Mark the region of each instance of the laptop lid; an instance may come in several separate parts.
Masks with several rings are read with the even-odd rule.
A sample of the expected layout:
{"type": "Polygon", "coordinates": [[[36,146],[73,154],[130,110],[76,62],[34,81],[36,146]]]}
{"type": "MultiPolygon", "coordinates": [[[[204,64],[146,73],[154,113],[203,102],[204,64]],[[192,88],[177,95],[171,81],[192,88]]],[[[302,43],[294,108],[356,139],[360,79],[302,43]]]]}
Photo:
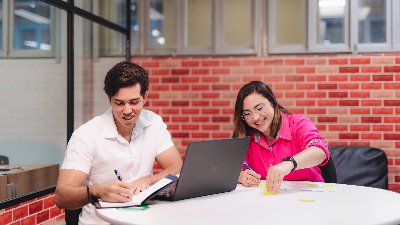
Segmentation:
{"type": "Polygon", "coordinates": [[[214,194],[231,191],[236,188],[240,173],[248,147],[250,141],[250,137],[243,137],[239,138],[232,138],[226,139],[191,142],[188,145],[183,165],[181,171],[179,180],[174,193],[173,200],[178,200],[214,194]]]}

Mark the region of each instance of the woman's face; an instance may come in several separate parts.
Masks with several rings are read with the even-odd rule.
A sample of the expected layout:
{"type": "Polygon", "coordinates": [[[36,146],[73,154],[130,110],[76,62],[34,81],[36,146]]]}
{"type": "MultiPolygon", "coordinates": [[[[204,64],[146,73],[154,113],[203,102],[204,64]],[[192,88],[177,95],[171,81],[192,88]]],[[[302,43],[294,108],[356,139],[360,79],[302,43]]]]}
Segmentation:
{"type": "Polygon", "coordinates": [[[262,133],[267,137],[270,136],[270,132],[272,121],[274,117],[274,109],[269,102],[267,98],[266,98],[260,94],[256,93],[252,93],[246,97],[243,101],[243,117],[245,121],[249,126],[258,130],[262,133]]]}

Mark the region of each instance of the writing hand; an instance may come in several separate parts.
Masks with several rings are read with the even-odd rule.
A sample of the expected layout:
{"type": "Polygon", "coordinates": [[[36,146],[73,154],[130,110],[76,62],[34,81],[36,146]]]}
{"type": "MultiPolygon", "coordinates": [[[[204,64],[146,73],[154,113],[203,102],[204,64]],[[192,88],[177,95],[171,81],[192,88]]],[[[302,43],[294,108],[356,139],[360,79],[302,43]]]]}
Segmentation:
{"type": "Polygon", "coordinates": [[[252,170],[250,170],[246,169],[245,171],[241,171],[238,182],[243,184],[244,186],[249,187],[254,186],[258,186],[258,185],[260,182],[261,175],[259,174],[258,174],[252,170]]]}
{"type": "Polygon", "coordinates": [[[103,201],[110,202],[126,202],[130,200],[128,199],[132,199],[133,195],[129,188],[129,183],[125,182],[117,181],[116,181],[109,183],[105,183],[93,185],[89,187],[91,192],[93,196],[95,196],[99,198],[103,201]]]}

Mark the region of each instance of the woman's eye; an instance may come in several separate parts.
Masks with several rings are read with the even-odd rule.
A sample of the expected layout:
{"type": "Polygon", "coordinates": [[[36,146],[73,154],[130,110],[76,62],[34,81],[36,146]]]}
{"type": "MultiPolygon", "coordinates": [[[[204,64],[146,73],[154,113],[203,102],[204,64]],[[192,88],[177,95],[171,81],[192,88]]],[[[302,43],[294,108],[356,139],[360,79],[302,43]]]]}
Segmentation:
{"type": "Polygon", "coordinates": [[[260,111],[263,110],[264,107],[260,107],[256,110],[260,111]]]}
{"type": "Polygon", "coordinates": [[[252,113],[248,112],[250,113],[244,113],[243,116],[248,116],[252,113]]]}

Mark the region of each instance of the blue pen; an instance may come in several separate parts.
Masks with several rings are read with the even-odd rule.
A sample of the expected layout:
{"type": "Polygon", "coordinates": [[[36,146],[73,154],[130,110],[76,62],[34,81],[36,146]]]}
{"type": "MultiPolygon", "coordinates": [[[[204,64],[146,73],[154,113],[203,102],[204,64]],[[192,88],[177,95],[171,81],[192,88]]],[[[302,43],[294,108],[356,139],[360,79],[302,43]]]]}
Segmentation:
{"type": "Polygon", "coordinates": [[[248,165],[246,161],[244,161],[243,164],[250,170],[252,170],[249,165],[248,165]]]}
{"type": "Polygon", "coordinates": [[[122,177],[121,176],[117,170],[114,170],[117,177],[119,181],[122,181],[122,177]]]}

